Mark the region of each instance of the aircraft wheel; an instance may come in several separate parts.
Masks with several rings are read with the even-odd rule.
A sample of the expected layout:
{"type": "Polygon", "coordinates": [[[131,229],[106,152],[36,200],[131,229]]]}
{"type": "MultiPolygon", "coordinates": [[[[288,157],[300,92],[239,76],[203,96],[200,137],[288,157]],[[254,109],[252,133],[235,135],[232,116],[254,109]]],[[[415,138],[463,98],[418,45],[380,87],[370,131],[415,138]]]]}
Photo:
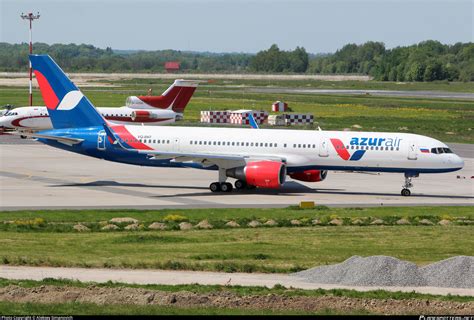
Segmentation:
{"type": "Polygon", "coordinates": [[[23,139],[27,139],[27,136],[23,135],[20,135],[20,138],[23,139]]]}
{"type": "Polygon", "coordinates": [[[403,190],[402,188],[401,195],[404,196],[410,196],[411,194],[410,190],[406,188],[404,188],[403,190]]]}
{"type": "Polygon", "coordinates": [[[213,192],[217,192],[221,191],[221,185],[217,182],[215,182],[210,184],[209,189],[213,192]]]}
{"type": "Polygon", "coordinates": [[[245,181],[241,180],[237,180],[234,185],[236,189],[241,190],[239,189],[244,189],[247,185],[245,181]]]}
{"type": "Polygon", "coordinates": [[[231,192],[233,188],[232,184],[227,182],[226,183],[222,183],[220,187],[221,191],[224,192],[231,192]]]}

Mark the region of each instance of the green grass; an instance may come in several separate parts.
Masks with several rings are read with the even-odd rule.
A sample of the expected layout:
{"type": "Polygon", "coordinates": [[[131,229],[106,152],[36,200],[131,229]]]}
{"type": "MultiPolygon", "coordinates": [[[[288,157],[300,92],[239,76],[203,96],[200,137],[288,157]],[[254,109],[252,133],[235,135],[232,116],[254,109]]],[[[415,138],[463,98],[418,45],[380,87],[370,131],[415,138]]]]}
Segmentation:
{"type": "Polygon", "coordinates": [[[65,286],[82,288],[91,286],[109,288],[119,288],[123,287],[132,288],[142,288],[148,290],[154,290],[168,292],[179,292],[183,291],[190,292],[197,294],[204,294],[228,292],[240,296],[253,296],[258,295],[262,296],[272,294],[290,297],[294,296],[298,297],[302,296],[309,297],[333,296],[354,298],[406,300],[411,299],[424,299],[446,301],[451,301],[466,302],[474,300],[473,296],[439,295],[424,294],[413,292],[396,292],[380,290],[366,291],[361,291],[342,289],[334,289],[326,290],[322,289],[308,290],[289,288],[280,285],[276,285],[272,288],[251,286],[230,286],[210,285],[188,284],[184,285],[136,284],[113,282],[98,283],[94,282],[82,282],[74,280],[46,278],[40,281],[30,280],[12,280],[0,278],[0,287],[5,287],[11,285],[27,288],[33,288],[47,285],[61,287],[65,286]]]}
{"type": "MultiPolygon", "coordinates": [[[[357,124],[361,126],[363,131],[399,132],[401,127],[409,128],[405,132],[411,132],[430,136],[448,142],[461,142],[474,143],[474,101],[459,99],[445,99],[406,97],[387,97],[364,95],[339,95],[276,93],[256,93],[244,92],[247,87],[274,87],[358,89],[417,90],[429,90],[467,92],[474,92],[474,83],[449,83],[445,82],[429,83],[400,83],[368,81],[344,81],[340,82],[320,81],[282,81],[244,80],[226,80],[208,84],[201,84],[187,107],[185,117],[189,122],[182,122],[177,125],[194,125],[198,123],[201,110],[220,110],[250,108],[270,111],[272,103],[276,100],[286,101],[294,112],[313,113],[317,124],[325,130],[341,130],[357,124]]],[[[121,86],[110,88],[84,88],[84,92],[96,106],[123,106],[127,96],[145,94],[150,87],[154,89],[155,94],[159,94],[169,86],[171,80],[130,79],[113,83],[121,86]]],[[[0,92],[0,106],[8,103],[21,106],[27,104],[26,88],[1,87],[0,92]]],[[[35,100],[37,104],[43,104],[39,92],[35,89],[35,100]]]]}
{"type": "Polygon", "coordinates": [[[10,232],[6,231],[0,233],[0,263],[18,265],[42,265],[47,266],[125,268],[143,268],[220,271],[227,272],[272,272],[287,273],[309,268],[318,265],[339,263],[354,255],[368,256],[375,255],[387,255],[414,262],[421,265],[459,255],[474,255],[474,239],[471,226],[450,226],[446,227],[434,226],[373,226],[369,227],[342,226],[338,227],[317,227],[240,229],[199,230],[158,232],[152,231],[120,232],[63,233],[10,232]]]}
{"type": "MultiPolygon", "coordinates": [[[[30,303],[20,303],[0,301],[0,309],[3,315],[48,315],[50,314],[59,315],[153,315],[248,315],[330,315],[343,314],[342,312],[326,309],[315,312],[299,310],[266,310],[219,308],[202,307],[188,308],[184,308],[154,305],[125,305],[114,304],[100,305],[89,303],[58,303],[52,304],[30,303]]],[[[345,314],[369,314],[363,310],[357,310],[352,312],[343,312],[345,314]]]]}
{"type": "Polygon", "coordinates": [[[383,254],[393,256],[420,264],[425,264],[457,255],[474,255],[474,239],[471,226],[455,223],[446,227],[438,226],[395,225],[375,226],[350,226],[350,219],[371,217],[366,222],[380,217],[389,224],[403,217],[415,223],[425,218],[435,222],[441,219],[458,220],[464,218],[473,219],[473,207],[387,207],[365,208],[330,208],[322,206],[303,210],[296,207],[273,209],[184,209],[146,210],[69,210],[35,211],[5,211],[0,214],[3,221],[14,221],[13,224],[0,224],[0,264],[125,268],[141,268],[257,272],[291,272],[319,265],[338,263],[354,255],[366,256],[383,254]],[[172,227],[182,220],[190,221],[194,224],[206,218],[217,228],[213,230],[165,231],[100,231],[100,223],[116,217],[133,217],[146,226],[155,221],[167,221],[169,217],[180,218],[167,224],[172,227]],[[289,219],[298,219],[309,224],[315,218],[326,221],[335,218],[344,219],[346,226],[289,226],[289,219]],[[270,218],[284,223],[277,227],[248,228],[245,224],[254,219],[264,222],[270,218]],[[93,232],[79,233],[72,231],[72,225],[78,222],[91,226],[93,232]],[[224,223],[229,220],[237,220],[243,228],[233,229],[225,228],[224,223]]]}
{"type": "Polygon", "coordinates": [[[44,210],[4,211],[0,212],[0,221],[41,218],[49,222],[96,222],[109,220],[116,217],[131,217],[146,223],[162,220],[168,215],[180,215],[189,220],[197,221],[206,219],[210,221],[217,220],[221,221],[239,219],[289,219],[314,218],[322,216],[335,216],[343,218],[368,217],[389,217],[393,216],[406,217],[424,216],[451,217],[474,217],[474,211],[472,206],[459,206],[423,207],[419,206],[413,207],[380,207],[358,208],[332,208],[320,206],[314,209],[284,208],[219,208],[197,209],[173,209],[151,210],[116,209],[110,210],[106,209],[100,210],[44,210]]]}

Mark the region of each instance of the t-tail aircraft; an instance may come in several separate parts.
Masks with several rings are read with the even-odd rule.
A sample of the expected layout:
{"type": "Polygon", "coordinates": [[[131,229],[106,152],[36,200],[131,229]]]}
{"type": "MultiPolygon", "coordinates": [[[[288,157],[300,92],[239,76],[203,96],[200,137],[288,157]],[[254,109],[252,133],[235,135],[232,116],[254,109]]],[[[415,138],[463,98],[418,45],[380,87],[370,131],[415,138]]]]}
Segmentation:
{"type": "MultiPolygon", "coordinates": [[[[198,86],[199,80],[189,80],[177,79],[161,96],[131,96],[126,99],[126,106],[115,108],[106,107],[96,109],[106,119],[118,124],[162,125],[172,123],[183,119],[183,115],[185,108],[198,86]]],[[[37,106],[16,108],[6,111],[0,118],[0,128],[10,129],[29,130],[35,131],[54,128],[49,116],[47,107],[37,106]]]]}
{"type": "Polygon", "coordinates": [[[285,182],[287,175],[294,179],[309,182],[317,182],[326,179],[328,170],[336,170],[403,173],[406,178],[401,194],[408,197],[412,183],[412,178],[420,174],[452,172],[461,169],[464,164],[462,159],[452,152],[448,146],[437,140],[421,135],[402,133],[357,132],[292,130],[237,128],[171,127],[157,127],[113,124],[102,117],[90,102],[67,77],[57,64],[48,55],[31,55],[30,59],[54,128],[32,134],[40,141],[50,146],[101,159],[134,165],[181,168],[186,167],[218,171],[218,181],[210,183],[211,192],[231,192],[234,186],[226,180],[230,177],[237,179],[234,184],[237,189],[248,188],[280,188],[285,182]]]}

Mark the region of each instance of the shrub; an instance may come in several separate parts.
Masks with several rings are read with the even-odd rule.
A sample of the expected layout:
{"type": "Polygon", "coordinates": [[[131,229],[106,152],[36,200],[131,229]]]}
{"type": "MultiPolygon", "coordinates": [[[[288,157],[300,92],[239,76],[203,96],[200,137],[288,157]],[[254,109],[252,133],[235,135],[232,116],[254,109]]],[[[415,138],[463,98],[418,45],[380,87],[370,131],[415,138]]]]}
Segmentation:
{"type": "Polygon", "coordinates": [[[189,221],[187,217],[176,214],[172,214],[164,217],[163,220],[167,222],[178,222],[189,221]]]}

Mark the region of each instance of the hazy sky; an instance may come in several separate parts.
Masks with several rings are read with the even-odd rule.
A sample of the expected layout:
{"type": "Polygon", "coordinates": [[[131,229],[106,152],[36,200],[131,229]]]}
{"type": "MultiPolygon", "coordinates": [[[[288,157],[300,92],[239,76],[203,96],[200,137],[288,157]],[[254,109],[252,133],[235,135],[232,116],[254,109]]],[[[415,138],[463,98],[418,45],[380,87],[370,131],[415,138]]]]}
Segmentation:
{"type": "Polygon", "coordinates": [[[133,1],[115,0],[0,0],[0,41],[12,43],[28,42],[27,22],[19,18],[20,12],[40,12],[41,18],[34,22],[33,41],[51,43],[87,43],[103,48],[109,46],[115,49],[145,49],[150,50],[171,49],[218,52],[256,52],[276,42],[284,50],[302,46],[312,53],[333,52],[347,43],[362,43],[369,40],[384,42],[387,47],[413,44],[423,40],[432,39],[445,43],[466,42],[473,41],[474,0],[363,0],[328,1],[292,0],[230,0],[226,1],[208,0],[137,0],[133,1]]]}

